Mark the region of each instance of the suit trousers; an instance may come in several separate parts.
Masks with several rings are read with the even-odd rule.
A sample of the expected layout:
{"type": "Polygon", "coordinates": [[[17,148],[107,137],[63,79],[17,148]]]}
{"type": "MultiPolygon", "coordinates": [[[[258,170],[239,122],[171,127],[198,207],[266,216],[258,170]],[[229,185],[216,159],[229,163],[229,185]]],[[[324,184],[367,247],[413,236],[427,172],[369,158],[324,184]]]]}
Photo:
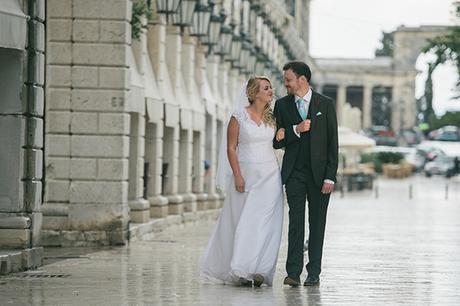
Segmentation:
{"type": "Polygon", "coordinates": [[[318,186],[314,183],[313,174],[310,166],[307,165],[294,168],[285,185],[289,211],[288,248],[286,267],[288,276],[299,281],[303,269],[304,257],[303,251],[305,235],[305,215],[306,199],[308,203],[309,239],[308,246],[308,253],[309,261],[306,267],[309,276],[315,277],[319,276],[321,269],[322,254],[325,230],[327,211],[330,195],[321,193],[322,186],[318,186]]]}

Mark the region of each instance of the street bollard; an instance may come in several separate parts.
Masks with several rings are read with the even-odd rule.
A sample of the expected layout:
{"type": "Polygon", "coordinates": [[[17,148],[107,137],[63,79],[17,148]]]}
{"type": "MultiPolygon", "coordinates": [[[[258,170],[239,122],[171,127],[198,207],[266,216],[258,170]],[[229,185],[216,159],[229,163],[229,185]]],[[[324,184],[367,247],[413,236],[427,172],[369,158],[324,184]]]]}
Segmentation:
{"type": "Polygon", "coordinates": [[[411,183],[409,186],[409,199],[412,199],[413,191],[413,187],[411,183]]]}
{"type": "Polygon", "coordinates": [[[343,198],[344,198],[344,187],[342,183],[340,186],[340,197],[343,198]]]}
{"type": "Polygon", "coordinates": [[[376,185],[375,188],[375,198],[378,199],[379,195],[378,185],[376,185]]]}
{"type": "Polygon", "coordinates": [[[447,184],[446,183],[445,190],[445,200],[448,200],[448,189],[449,185],[447,184]]]}

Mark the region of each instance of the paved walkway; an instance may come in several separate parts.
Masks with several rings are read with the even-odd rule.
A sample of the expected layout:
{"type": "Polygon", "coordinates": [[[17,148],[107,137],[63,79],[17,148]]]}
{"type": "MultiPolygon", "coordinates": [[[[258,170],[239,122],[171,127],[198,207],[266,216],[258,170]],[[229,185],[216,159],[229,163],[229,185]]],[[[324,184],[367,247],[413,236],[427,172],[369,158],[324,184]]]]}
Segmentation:
{"type": "Polygon", "coordinates": [[[200,281],[197,270],[197,262],[214,224],[210,221],[179,226],[123,247],[88,249],[46,249],[46,263],[40,270],[0,277],[0,305],[393,305],[397,304],[420,305],[460,305],[460,184],[459,180],[450,182],[446,201],[446,179],[438,177],[430,178],[417,177],[407,180],[379,180],[376,185],[378,189],[378,200],[375,191],[345,194],[343,199],[338,192],[334,195],[329,210],[323,265],[322,282],[319,288],[289,288],[282,285],[286,252],[286,237],[285,233],[273,287],[263,287],[258,289],[208,284],[200,281]],[[412,184],[412,199],[409,199],[410,187],[412,184]]]}

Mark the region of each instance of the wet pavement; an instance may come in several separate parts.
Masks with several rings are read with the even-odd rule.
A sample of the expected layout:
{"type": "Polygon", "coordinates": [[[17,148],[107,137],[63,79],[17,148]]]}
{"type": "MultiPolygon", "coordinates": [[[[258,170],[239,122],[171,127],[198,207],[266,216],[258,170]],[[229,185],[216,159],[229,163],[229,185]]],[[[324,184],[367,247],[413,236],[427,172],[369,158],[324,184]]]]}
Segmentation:
{"type": "Polygon", "coordinates": [[[453,179],[416,177],[404,180],[378,180],[373,189],[356,193],[334,194],[329,207],[329,211],[320,287],[306,287],[292,288],[283,286],[287,236],[284,232],[282,245],[273,287],[247,288],[210,284],[200,280],[197,268],[199,257],[215,224],[212,220],[171,227],[163,232],[146,237],[143,241],[131,242],[128,246],[107,248],[45,249],[46,264],[38,270],[0,277],[0,305],[371,305],[393,305],[397,304],[420,305],[460,305],[460,178],[453,179]]]}

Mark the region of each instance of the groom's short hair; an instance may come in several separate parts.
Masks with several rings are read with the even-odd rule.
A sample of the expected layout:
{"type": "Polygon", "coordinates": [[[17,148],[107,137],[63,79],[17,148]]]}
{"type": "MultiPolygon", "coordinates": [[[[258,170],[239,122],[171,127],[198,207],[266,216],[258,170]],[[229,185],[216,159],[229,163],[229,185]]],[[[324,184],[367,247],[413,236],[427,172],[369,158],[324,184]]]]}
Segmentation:
{"type": "Polygon", "coordinates": [[[303,75],[304,76],[305,76],[308,82],[310,82],[311,76],[311,71],[308,65],[305,63],[301,61],[293,61],[286,63],[283,67],[283,71],[286,71],[290,69],[299,77],[303,75]]]}

